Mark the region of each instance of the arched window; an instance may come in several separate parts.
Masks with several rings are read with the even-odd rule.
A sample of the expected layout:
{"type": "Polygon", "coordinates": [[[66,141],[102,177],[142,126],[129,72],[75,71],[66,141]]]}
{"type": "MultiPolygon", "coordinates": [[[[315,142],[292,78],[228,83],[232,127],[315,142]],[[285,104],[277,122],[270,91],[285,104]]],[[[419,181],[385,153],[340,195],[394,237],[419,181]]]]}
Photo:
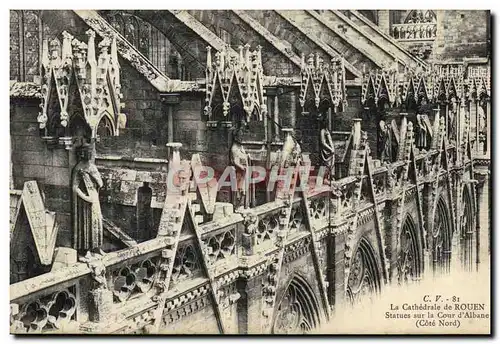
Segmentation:
{"type": "Polygon", "coordinates": [[[20,49],[21,51],[20,42],[20,25],[21,15],[19,11],[12,10],[10,13],[10,80],[20,80],[20,49]]]}
{"type": "Polygon", "coordinates": [[[397,260],[398,274],[398,283],[401,284],[416,280],[420,275],[420,253],[419,255],[416,227],[412,218],[408,216],[405,221],[399,238],[398,261],[397,260]]]}
{"type": "Polygon", "coordinates": [[[354,303],[380,290],[380,276],[375,257],[374,251],[372,247],[366,239],[361,239],[358,247],[352,258],[351,265],[349,273],[347,289],[347,295],[350,301],[354,303]]]}
{"type": "Polygon", "coordinates": [[[434,11],[428,10],[412,10],[407,16],[405,19],[404,23],[435,23],[436,21],[436,15],[434,11]]]}
{"type": "Polygon", "coordinates": [[[438,202],[435,212],[431,237],[431,242],[434,271],[448,272],[450,267],[451,255],[451,238],[452,240],[451,223],[448,208],[444,199],[441,197],[438,202]]]}
{"type": "Polygon", "coordinates": [[[139,30],[139,26],[137,18],[133,16],[128,15],[124,17],[125,24],[124,31],[124,35],[127,40],[133,45],[138,48],[139,46],[138,42],[139,30]]]}
{"type": "Polygon", "coordinates": [[[185,72],[185,68],[181,56],[163,33],[150,23],[135,15],[129,13],[118,11],[102,11],[102,15],[109,21],[114,28],[147,58],[162,72],[173,79],[189,80],[190,76],[185,72]]]}
{"type": "Polygon", "coordinates": [[[296,275],[292,279],[281,299],[277,307],[276,312],[273,329],[273,334],[305,334],[319,325],[319,310],[318,303],[312,290],[308,283],[300,276],[296,275]]]}
{"type": "Polygon", "coordinates": [[[35,77],[40,75],[40,64],[41,46],[43,26],[39,16],[39,11],[27,10],[10,10],[10,79],[20,81],[35,81],[35,77]]]}
{"type": "Polygon", "coordinates": [[[98,125],[97,130],[97,135],[101,137],[113,136],[114,132],[113,125],[110,119],[107,115],[104,115],[101,119],[98,125]]]}

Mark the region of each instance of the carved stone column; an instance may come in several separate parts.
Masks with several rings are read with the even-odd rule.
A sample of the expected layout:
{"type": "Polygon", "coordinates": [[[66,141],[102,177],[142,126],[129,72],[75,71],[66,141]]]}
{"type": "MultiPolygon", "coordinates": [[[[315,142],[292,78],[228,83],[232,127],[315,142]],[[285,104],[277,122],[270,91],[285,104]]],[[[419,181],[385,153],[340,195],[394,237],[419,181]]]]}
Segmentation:
{"type": "Polygon", "coordinates": [[[167,142],[169,143],[174,142],[174,122],[173,118],[174,114],[173,111],[175,105],[180,103],[180,94],[163,94],[160,96],[164,109],[164,114],[166,111],[167,119],[167,142]]]}
{"type": "Polygon", "coordinates": [[[112,291],[108,289],[106,278],[106,269],[100,258],[92,258],[86,261],[91,270],[92,282],[91,280],[92,286],[89,292],[88,307],[90,321],[102,323],[114,321],[110,318],[113,311],[113,296],[112,291]]]}

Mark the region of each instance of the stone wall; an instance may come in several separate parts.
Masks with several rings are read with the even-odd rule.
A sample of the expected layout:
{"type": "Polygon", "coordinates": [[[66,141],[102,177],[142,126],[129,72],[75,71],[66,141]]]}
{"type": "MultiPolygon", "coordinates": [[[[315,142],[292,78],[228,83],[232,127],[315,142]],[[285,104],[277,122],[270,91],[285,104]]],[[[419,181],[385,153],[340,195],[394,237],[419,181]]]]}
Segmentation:
{"type": "Polygon", "coordinates": [[[464,58],[483,57],[490,56],[490,12],[482,10],[437,10],[437,38],[434,43],[434,58],[438,61],[460,61],[464,58]]]}
{"type": "Polygon", "coordinates": [[[121,75],[121,82],[124,107],[122,111],[127,115],[127,121],[126,128],[120,130],[120,136],[116,137],[104,137],[96,146],[98,154],[110,154],[131,157],[144,157],[161,158],[166,159],[167,155],[167,151],[165,145],[167,142],[167,117],[163,110],[158,91],[136,70],[120,57],[121,75]]]}
{"type": "Polygon", "coordinates": [[[14,182],[14,188],[22,190],[25,181],[35,180],[45,197],[45,204],[48,210],[56,212],[56,220],[59,224],[59,228],[57,246],[71,246],[71,239],[70,190],[71,167],[69,162],[70,152],[62,148],[49,149],[42,140],[37,120],[40,99],[18,99],[10,102],[10,122],[12,171],[14,182]]]}

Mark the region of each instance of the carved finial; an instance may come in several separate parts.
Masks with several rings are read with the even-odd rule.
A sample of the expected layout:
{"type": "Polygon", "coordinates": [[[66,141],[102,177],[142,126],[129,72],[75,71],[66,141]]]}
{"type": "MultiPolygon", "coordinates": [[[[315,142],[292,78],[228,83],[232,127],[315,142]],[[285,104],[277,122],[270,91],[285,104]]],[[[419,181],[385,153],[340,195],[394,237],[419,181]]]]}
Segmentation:
{"type": "Polygon", "coordinates": [[[96,62],[95,51],[95,32],[92,30],[87,30],[86,33],[88,37],[88,46],[87,57],[87,61],[91,63],[95,63],[96,62]]]}
{"type": "Polygon", "coordinates": [[[314,66],[314,55],[315,54],[311,53],[308,58],[308,67],[312,69],[314,66]]]}
{"type": "Polygon", "coordinates": [[[260,68],[262,63],[262,47],[259,45],[257,45],[256,50],[257,56],[257,60],[256,62],[258,67],[260,68]]]}
{"type": "Polygon", "coordinates": [[[219,59],[220,68],[223,69],[225,68],[225,54],[226,56],[225,47],[221,52],[220,50],[219,59]]]}
{"type": "Polygon", "coordinates": [[[240,45],[238,46],[239,56],[239,63],[242,67],[243,66],[245,62],[243,49],[244,49],[242,45],[240,45]]]}

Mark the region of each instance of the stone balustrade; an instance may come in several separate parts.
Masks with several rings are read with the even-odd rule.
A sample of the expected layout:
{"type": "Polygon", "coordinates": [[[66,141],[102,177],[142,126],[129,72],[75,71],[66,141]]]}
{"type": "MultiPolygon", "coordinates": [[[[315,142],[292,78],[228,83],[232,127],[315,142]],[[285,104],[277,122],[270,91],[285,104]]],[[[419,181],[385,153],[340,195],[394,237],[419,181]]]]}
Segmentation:
{"type": "Polygon", "coordinates": [[[437,27],[437,23],[407,23],[405,24],[393,24],[392,29],[393,37],[398,40],[410,41],[419,40],[434,40],[436,37],[437,27]]]}

